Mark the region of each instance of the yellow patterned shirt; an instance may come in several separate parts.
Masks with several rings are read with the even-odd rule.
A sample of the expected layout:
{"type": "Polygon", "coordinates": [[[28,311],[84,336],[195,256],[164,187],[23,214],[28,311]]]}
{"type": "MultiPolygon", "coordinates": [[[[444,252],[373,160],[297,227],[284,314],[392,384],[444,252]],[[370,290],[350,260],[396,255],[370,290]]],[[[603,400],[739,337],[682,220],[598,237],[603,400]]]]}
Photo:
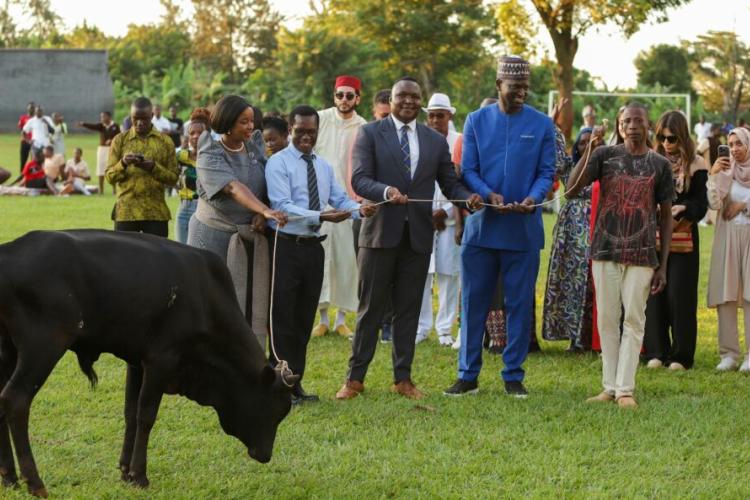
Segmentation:
{"type": "Polygon", "coordinates": [[[116,136],[112,142],[105,176],[108,182],[117,187],[117,200],[113,214],[114,221],[165,221],[170,219],[171,215],[165,200],[165,188],[176,185],[180,171],[177,165],[174,145],[170,137],[157,131],[153,127],[145,138],[138,136],[134,127],[129,130],[116,136]],[[130,153],[140,153],[147,159],[154,160],[154,167],[150,172],[133,165],[124,166],[121,158],[130,153]]]}

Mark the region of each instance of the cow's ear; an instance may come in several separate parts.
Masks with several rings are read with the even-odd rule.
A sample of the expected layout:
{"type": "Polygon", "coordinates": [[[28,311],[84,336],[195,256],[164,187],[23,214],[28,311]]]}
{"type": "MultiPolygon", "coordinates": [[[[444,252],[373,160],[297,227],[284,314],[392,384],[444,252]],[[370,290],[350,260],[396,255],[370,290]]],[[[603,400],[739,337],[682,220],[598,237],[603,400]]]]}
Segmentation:
{"type": "Polygon", "coordinates": [[[278,375],[275,369],[274,369],[269,365],[265,365],[261,373],[261,385],[271,387],[275,382],[278,375]]]}

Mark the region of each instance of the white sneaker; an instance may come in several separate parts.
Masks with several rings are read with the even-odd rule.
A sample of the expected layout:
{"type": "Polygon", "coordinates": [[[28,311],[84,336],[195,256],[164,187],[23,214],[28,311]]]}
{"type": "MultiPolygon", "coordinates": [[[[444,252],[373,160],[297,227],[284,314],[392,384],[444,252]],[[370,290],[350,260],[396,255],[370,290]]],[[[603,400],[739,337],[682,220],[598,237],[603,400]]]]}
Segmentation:
{"type": "Polygon", "coordinates": [[[660,368],[664,365],[663,364],[661,360],[656,358],[652,358],[654,359],[649,360],[646,366],[646,367],[650,369],[655,369],[660,368]]]}
{"type": "Polygon", "coordinates": [[[716,371],[731,371],[737,369],[737,363],[735,359],[728,356],[721,359],[720,363],[716,367],[716,371]]]}
{"type": "Polygon", "coordinates": [[[739,372],[746,373],[750,373],[750,359],[749,357],[745,357],[745,358],[739,369],[739,372]]]}
{"type": "Polygon", "coordinates": [[[418,344],[426,340],[428,336],[428,332],[418,332],[416,337],[415,340],[415,344],[418,344]]]}
{"type": "Polygon", "coordinates": [[[460,350],[461,346],[460,336],[457,336],[456,340],[453,342],[452,347],[451,345],[452,350],[460,350]]]}
{"type": "Polygon", "coordinates": [[[678,362],[672,362],[668,367],[670,371],[684,371],[686,370],[685,366],[678,362]]]}
{"type": "Polygon", "coordinates": [[[440,334],[438,338],[440,346],[451,346],[454,342],[452,336],[448,333],[444,334],[440,334]]]}

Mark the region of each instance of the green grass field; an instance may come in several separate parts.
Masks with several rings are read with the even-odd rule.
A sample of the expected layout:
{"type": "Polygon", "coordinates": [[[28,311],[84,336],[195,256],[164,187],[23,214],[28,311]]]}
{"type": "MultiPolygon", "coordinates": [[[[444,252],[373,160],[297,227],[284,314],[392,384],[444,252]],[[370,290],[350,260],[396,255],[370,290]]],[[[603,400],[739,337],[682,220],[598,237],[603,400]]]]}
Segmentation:
{"type": "MultiPolygon", "coordinates": [[[[343,380],[351,345],[346,339],[330,336],[310,341],[306,389],[321,396],[322,402],[293,410],[280,427],[273,460],[265,466],[250,460],[240,442],[223,434],[213,411],[180,397],[165,397],[150,443],[149,466],[150,489],[142,492],[120,482],[117,467],[122,431],[124,363],[105,354],[96,365],[101,384],[92,392],[70,353],[60,362],[32,405],[30,432],[39,470],[52,496],[58,498],[364,498],[594,497],[599,498],[739,498],[748,496],[747,476],[750,472],[750,442],[746,435],[750,405],[749,378],[738,373],[716,374],[713,369],[717,361],[715,311],[699,308],[699,342],[695,369],[684,373],[639,369],[637,397],[641,405],[636,412],[618,410],[615,405],[587,406],[582,401],[600,390],[600,362],[597,356],[564,354],[565,343],[542,342],[543,353],[531,355],[526,364],[529,399],[522,401],[506,398],[499,375],[501,359],[486,355],[479,396],[454,400],[440,394],[455,379],[456,353],[438,346],[434,337],[418,346],[413,378],[430,396],[417,403],[390,394],[390,351],[381,344],[368,376],[365,396],[343,404],[332,399],[343,380]]],[[[0,244],[38,228],[111,227],[109,216],[114,198],[107,196],[56,198],[0,197],[0,244]]],[[[17,137],[0,136],[0,165],[17,168],[17,137]]],[[[702,227],[701,301],[704,305],[712,229],[702,227]]],[[[68,137],[68,147],[83,144],[90,162],[96,145],[95,136],[68,137]]],[[[548,250],[544,250],[537,290],[538,304],[543,296],[548,250]]],[[[0,490],[1,498],[26,498],[25,489],[0,490]]],[[[545,215],[546,234],[550,235],[555,218],[545,215]]]]}

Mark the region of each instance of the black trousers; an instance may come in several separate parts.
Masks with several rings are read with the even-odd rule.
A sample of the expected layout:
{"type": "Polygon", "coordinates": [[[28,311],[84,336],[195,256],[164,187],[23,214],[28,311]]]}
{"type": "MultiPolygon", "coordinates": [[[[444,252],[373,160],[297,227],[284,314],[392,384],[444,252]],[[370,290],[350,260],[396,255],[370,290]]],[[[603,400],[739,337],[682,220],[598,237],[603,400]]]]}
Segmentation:
{"type": "Polygon", "coordinates": [[[408,225],[406,223],[399,247],[391,248],[360,248],[358,256],[359,278],[359,304],[356,327],[349,367],[348,379],[363,382],[369,365],[374,355],[378,340],[378,332],[390,298],[394,308],[392,358],[395,382],[399,382],[410,378],[415,349],[415,342],[422,297],[430,259],[430,254],[416,252],[411,248],[408,225]]]}
{"type": "Polygon", "coordinates": [[[20,167],[19,171],[22,172],[23,168],[28,160],[29,154],[31,150],[31,144],[21,140],[20,145],[20,167]]]}
{"type": "MultiPolygon", "coordinates": [[[[384,315],[381,322],[381,326],[392,326],[394,319],[394,313],[393,306],[390,292],[387,299],[387,306],[385,309],[384,315]]],[[[355,255],[358,255],[359,251],[359,246],[358,241],[361,228],[362,219],[356,219],[352,221],[353,234],[354,240],[355,255]]]]}
{"type": "Polygon", "coordinates": [[[140,232],[168,238],[168,221],[115,221],[114,228],[115,231],[131,232],[140,232]]]}
{"type": "Polygon", "coordinates": [[[677,362],[688,368],[693,367],[697,335],[697,315],[699,268],[700,258],[697,233],[697,227],[693,228],[693,253],[671,253],[668,260],[667,273],[667,285],[660,294],[650,296],[647,304],[644,343],[646,360],[659,359],[665,363],[677,362]]]}
{"type": "MultiPolygon", "coordinates": [[[[320,242],[299,242],[279,237],[277,241],[274,291],[272,316],[273,322],[273,340],[278,356],[288,362],[290,369],[302,379],[306,363],[306,352],[314,321],[322,286],[324,262],[324,251],[320,242]]],[[[271,255],[273,255],[273,231],[270,231],[269,240],[271,255]]],[[[271,362],[275,365],[277,361],[271,352],[271,362]]]]}

